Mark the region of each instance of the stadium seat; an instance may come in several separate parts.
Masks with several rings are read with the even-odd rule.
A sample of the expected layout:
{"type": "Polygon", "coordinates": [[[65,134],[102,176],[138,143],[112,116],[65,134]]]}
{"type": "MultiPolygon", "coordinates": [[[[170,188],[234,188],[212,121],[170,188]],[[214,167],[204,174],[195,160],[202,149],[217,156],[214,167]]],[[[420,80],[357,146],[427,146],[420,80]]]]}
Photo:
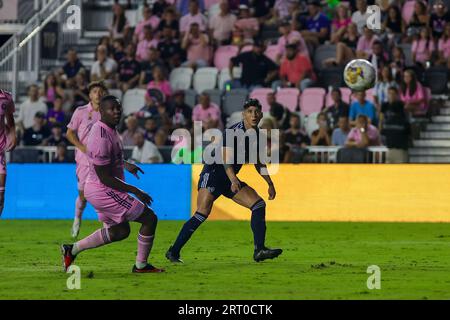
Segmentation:
{"type": "Polygon", "coordinates": [[[226,127],[229,127],[241,121],[242,119],[242,111],[235,111],[237,112],[233,112],[227,119],[226,123],[226,127]]]}
{"type": "Polygon", "coordinates": [[[277,55],[279,54],[279,50],[278,45],[271,45],[267,46],[265,53],[266,56],[274,62],[277,63],[277,55]]]}
{"type": "Polygon", "coordinates": [[[173,91],[182,90],[186,90],[190,88],[191,86],[193,71],[191,68],[187,68],[182,67],[173,69],[170,75],[170,79],[169,80],[173,91]]]}
{"type": "Polygon", "coordinates": [[[222,46],[218,47],[215,53],[214,58],[214,66],[219,70],[221,70],[229,67],[230,59],[236,56],[239,52],[239,48],[236,46],[229,45],[227,46],[222,46]]]}
{"type": "Polygon", "coordinates": [[[210,90],[216,88],[217,82],[218,71],[217,68],[211,67],[204,67],[206,68],[202,68],[198,69],[194,75],[193,80],[193,88],[200,94],[205,90],[210,90]]]}
{"type": "Polygon", "coordinates": [[[414,9],[415,1],[411,0],[409,0],[405,2],[402,8],[402,12],[401,14],[404,21],[408,24],[410,21],[414,13],[414,9]]]}
{"type": "Polygon", "coordinates": [[[323,62],[325,60],[329,58],[335,58],[336,56],[336,45],[320,45],[316,50],[314,54],[313,65],[316,70],[320,70],[324,69],[323,62]]]}
{"type": "Polygon", "coordinates": [[[431,89],[431,94],[446,94],[448,91],[447,85],[448,81],[448,72],[447,68],[443,67],[439,68],[440,67],[434,67],[426,70],[424,74],[424,84],[431,89]]]}
{"type": "Polygon", "coordinates": [[[123,96],[123,94],[121,90],[119,89],[108,89],[110,95],[112,95],[116,97],[120,100],[122,100],[123,96]]]}
{"type": "Polygon", "coordinates": [[[412,48],[411,50],[412,45],[407,43],[401,43],[403,44],[399,44],[398,47],[402,48],[403,51],[405,56],[405,64],[407,67],[415,65],[414,64],[412,54],[412,48]]]}
{"type": "Polygon", "coordinates": [[[208,90],[205,90],[204,93],[208,94],[210,97],[211,102],[217,104],[220,108],[222,104],[222,99],[223,91],[219,89],[212,89],[208,90]]]}
{"type": "Polygon", "coordinates": [[[125,116],[129,115],[138,111],[145,105],[145,98],[146,90],[144,89],[131,89],[127,91],[126,91],[122,101],[123,107],[123,112],[125,116]]]}
{"type": "Polygon", "coordinates": [[[219,3],[215,3],[210,6],[208,10],[208,18],[210,19],[215,16],[219,14],[221,10],[220,9],[220,5],[219,3]]]}
{"type": "Polygon", "coordinates": [[[310,114],[309,114],[304,121],[305,125],[305,130],[307,133],[310,138],[312,134],[312,133],[319,128],[318,124],[317,123],[317,119],[319,112],[314,112],[310,114]]]}
{"type": "Polygon", "coordinates": [[[184,102],[192,108],[194,108],[197,103],[197,96],[198,96],[196,91],[192,89],[184,90],[185,96],[184,102]]]}
{"type": "Polygon", "coordinates": [[[171,156],[172,148],[174,147],[170,146],[161,146],[163,147],[158,147],[158,151],[159,151],[163,159],[163,163],[171,163],[172,160],[171,156]]]}
{"type": "MultiPolygon", "coordinates": [[[[220,70],[218,77],[218,88],[221,90],[225,90],[225,83],[231,79],[229,71],[229,69],[227,68],[220,70]]],[[[242,68],[240,67],[234,67],[233,70],[234,78],[240,78],[242,72],[242,68]]]]}
{"type": "Polygon", "coordinates": [[[226,92],[224,96],[222,108],[223,113],[227,116],[231,115],[235,112],[242,112],[242,107],[248,96],[248,91],[245,89],[233,89],[233,90],[226,92]]]}
{"type": "Polygon", "coordinates": [[[303,114],[307,116],[311,115],[313,113],[320,112],[324,105],[324,101],[326,93],[325,89],[321,88],[306,88],[300,97],[299,102],[300,109],[303,114]]]}
{"type": "Polygon", "coordinates": [[[254,89],[250,94],[250,98],[257,99],[258,99],[262,106],[262,111],[264,112],[268,112],[270,111],[270,107],[267,101],[267,95],[274,91],[270,88],[256,88],[258,89],[254,89]]]}
{"type": "Polygon", "coordinates": [[[125,13],[125,15],[129,24],[130,27],[135,27],[138,23],[138,11],[136,10],[126,10],[125,13]]]}
{"type": "Polygon", "coordinates": [[[330,86],[335,87],[342,87],[344,84],[343,74],[344,68],[340,67],[327,67],[326,69],[322,69],[320,72],[320,76],[319,77],[321,86],[326,89],[330,87],[330,86]]]}
{"type": "Polygon", "coordinates": [[[299,89],[293,88],[283,88],[279,90],[278,90],[276,94],[276,101],[288,109],[292,112],[295,112],[297,109],[299,98],[300,93],[299,89]]]}

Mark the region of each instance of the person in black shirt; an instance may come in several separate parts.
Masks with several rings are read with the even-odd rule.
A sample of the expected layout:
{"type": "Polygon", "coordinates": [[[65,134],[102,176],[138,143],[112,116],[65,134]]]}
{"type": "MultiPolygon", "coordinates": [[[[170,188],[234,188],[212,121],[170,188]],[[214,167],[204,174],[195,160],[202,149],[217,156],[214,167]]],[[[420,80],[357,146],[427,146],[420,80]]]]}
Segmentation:
{"type": "Polygon", "coordinates": [[[126,56],[124,50],[124,43],[123,39],[117,39],[113,41],[113,59],[119,64],[125,57],[126,56]]]}
{"type": "Polygon", "coordinates": [[[23,141],[25,146],[36,146],[43,145],[45,139],[49,137],[50,133],[49,129],[45,125],[45,114],[41,112],[37,112],[34,118],[34,123],[32,127],[26,129],[23,137],[23,141]]]}
{"type": "Polygon", "coordinates": [[[74,49],[69,49],[67,53],[67,61],[63,67],[59,72],[59,74],[63,76],[62,78],[64,82],[65,86],[65,88],[70,88],[74,87],[75,83],[75,76],[79,73],[83,73],[85,72],[85,68],[84,66],[78,58],[77,53],[74,49]]]}
{"type": "Polygon", "coordinates": [[[138,83],[140,75],[141,69],[140,64],[135,58],[135,47],[131,44],[126,47],[126,57],[120,61],[118,69],[117,79],[118,87],[124,92],[135,87],[138,83]]]}
{"type": "Polygon", "coordinates": [[[151,47],[147,50],[149,50],[149,56],[148,60],[144,61],[141,62],[141,71],[140,75],[139,86],[144,89],[146,89],[149,82],[153,81],[153,70],[155,67],[159,67],[163,69],[165,73],[166,71],[163,65],[164,65],[163,61],[159,59],[159,53],[157,49],[153,47],[151,47]]]}
{"type": "Polygon", "coordinates": [[[291,114],[289,110],[282,105],[277,102],[276,101],[275,93],[271,92],[267,94],[267,102],[270,108],[270,115],[276,119],[278,129],[283,130],[285,130],[289,128],[290,118],[291,114]]]}
{"type": "Polygon", "coordinates": [[[274,62],[264,55],[265,47],[264,43],[257,39],[253,45],[253,50],[248,52],[242,53],[231,59],[229,69],[232,76],[232,71],[235,66],[242,65],[242,74],[240,80],[232,79],[232,87],[242,87],[251,90],[257,87],[271,87],[270,83],[274,80],[278,73],[278,67],[274,62]]]}
{"type": "Polygon", "coordinates": [[[163,32],[164,28],[166,28],[166,27],[170,29],[172,34],[172,38],[178,38],[179,36],[179,22],[177,19],[175,11],[171,8],[167,8],[169,9],[166,9],[163,15],[162,19],[159,24],[158,29],[159,32],[163,32]]]}
{"type": "Polygon", "coordinates": [[[429,22],[429,26],[432,31],[432,36],[436,39],[440,38],[444,32],[445,25],[450,22],[450,13],[447,9],[444,2],[442,1],[437,1],[433,6],[434,11],[431,15],[429,22]]]}
{"type": "Polygon", "coordinates": [[[304,148],[312,143],[309,138],[300,128],[300,117],[296,114],[292,114],[290,118],[290,127],[284,134],[284,141],[285,147],[283,148],[285,152],[284,155],[284,163],[297,163],[301,162],[307,150],[304,148]]]}
{"type": "Polygon", "coordinates": [[[153,5],[152,10],[154,15],[156,15],[159,17],[161,17],[165,11],[169,6],[169,4],[165,1],[167,0],[158,0],[153,3],[153,5]]]}
{"type": "Polygon", "coordinates": [[[185,96],[183,91],[178,91],[174,93],[172,101],[170,105],[169,112],[169,116],[172,121],[173,128],[191,128],[192,124],[192,108],[185,103],[184,100],[185,96]]]}
{"type": "Polygon", "coordinates": [[[48,146],[56,146],[61,143],[68,144],[69,144],[68,140],[65,137],[62,130],[62,126],[61,123],[54,123],[51,129],[51,136],[45,140],[44,144],[48,146]]]}
{"type": "Polygon", "coordinates": [[[57,147],[56,154],[52,161],[52,163],[69,163],[74,162],[73,159],[70,158],[67,153],[67,144],[66,144],[63,142],[62,142],[57,145],[57,147]]]}
{"type": "Polygon", "coordinates": [[[338,126],[338,122],[340,117],[348,117],[349,113],[349,105],[342,100],[342,96],[341,92],[338,88],[334,88],[331,92],[331,96],[333,103],[325,108],[323,112],[327,114],[330,123],[330,127],[333,129],[338,126]]]}
{"type": "Polygon", "coordinates": [[[165,26],[162,31],[162,38],[158,45],[158,50],[160,53],[160,58],[165,62],[166,66],[170,70],[177,67],[181,64],[181,61],[185,60],[185,54],[180,45],[179,41],[174,39],[172,30],[169,26],[165,26]]]}
{"type": "Polygon", "coordinates": [[[406,116],[403,102],[399,100],[398,88],[393,87],[388,88],[388,102],[383,103],[381,107],[380,121],[379,128],[382,135],[384,136],[386,145],[389,149],[386,162],[389,163],[403,163],[408,162],[408,154],[410,127],[407,116],[406,116]]]}

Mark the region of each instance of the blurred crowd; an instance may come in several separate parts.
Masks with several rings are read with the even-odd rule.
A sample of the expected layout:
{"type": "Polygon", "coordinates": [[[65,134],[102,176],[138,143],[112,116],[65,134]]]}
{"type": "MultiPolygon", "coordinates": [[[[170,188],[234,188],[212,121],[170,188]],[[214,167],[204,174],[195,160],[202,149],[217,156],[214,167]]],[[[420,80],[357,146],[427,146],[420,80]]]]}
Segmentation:
{"type": "MultiPolygon", "coordinates": [[[[230,67],[242,66],[241,77],[231,79],[222,90],[266,88],[274,89],[266,96],[271,112],[266,115],[259,126],[268,129],[280,129],[282,133],[279,149],[282,163],[304,161],[304,147],[309,146],[337,146],[362,147],[384,145],[395,151],[392,155],[392,162],[406,162],[409,142],[411,117],[423,115],[427,107],[427,94],[421,79],[425,69],[435,66],[450,67],[450,13],[444,1],[414,1],[412,16],[407,21],[401,16],[407,1],[395,0],[368,1],[364,0],[347,1],[249,0],[207,1],[217,3],[220,9],[216,15],[208,15],[204,0],[180,0],[174,1],[157,0],[142,7],[142,20],[132,29],[125,15],[125,7],[117,3],[112,5],[113,17],[108,36],[101,38],[95,51],[95,62],[90,69],[84,66],[75,48],[68,50],[64,67],[48,74],[40,87],[35,85],[29,87],[27,100],[21,104],[18,120],[22,146],[58,146],[62,149],[69,144],[65,136],[66,126],[75,108],[89,102],[88,83],[102,80],[108,88],[119,90],[123,93],[134,88],[146,89],[145,105],[137,113],[127,116],[120,128],[125,146],[135,147],[133,157],[142,162],[163,162],[157,147],[173,145],[170,136],[174,129],[181,128],[191,129],[193,121],[202,121],[204,128],[224,128],[226,118],[219,105],[212,102],[207,93],[200,94],[196,105],[187,105],[184,91],[172,90],[169,80],[170,73],[174,68],[187,67],[195,70],[213,65],[214,52],[223,45],[236,45],[242,51],[230,61],[230,67]],[[372,100],[364,92],[356,93],[351,101],[344,101],[340,88],[330,88],[331,100],[317,117],[316,129],[309,133],[304,129],[302,113],[290,111],[275,100],[278,88],[295,87],[302,91],[311,87],[321,87],[313,61],[316,48],[324,44],[336,44],[336,55],[321,62],[325,68],[343,66],[353,58],[363,58],[372,62],[377,69],[378,77],[372,100]],[[260,35],[263,28],[272,28],[279,31],[278,39],[273,39],[279,50],[271,59],[264,54],[268,44],[260,35]],[[371,30],[365,25],[368,17],[367,5],[377,4],[381,9],[381,31],[371,30]],[[413,65],[407,68],[402,44],[411,44],[413,65]]],[[[64,162],[64,155],[62,151],[59,161],[64,162]]]]}

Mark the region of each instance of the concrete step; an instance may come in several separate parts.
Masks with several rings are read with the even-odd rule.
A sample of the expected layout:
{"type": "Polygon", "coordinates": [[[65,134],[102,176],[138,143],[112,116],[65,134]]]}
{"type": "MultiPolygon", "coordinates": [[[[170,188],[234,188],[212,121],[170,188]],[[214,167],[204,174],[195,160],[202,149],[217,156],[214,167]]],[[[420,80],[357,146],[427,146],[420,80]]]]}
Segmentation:
{"type": "Polygon", "coordinates": [[[435,147],[437,148],[442,147],[446,147],[450,148],[450,140],[445,140],[441,139],[437,140],[424,139],[422,140],[413,140],[415,141],[413,143],[415,147],[435,147]]]}
{"type": "Polygon", "coordinates": [[[446,123],[450,124],[450,115],[441,115],[437,116],[433,116],[432,118],[432,122],[435,123],[446,123]]]}
{"type": "Polygon", "coordinates": [[[441,108],[440,110],[440,114],[443,115],[450,115],[450,108],[446,108],[448,107],[444,108],[441,108]]]}
{"type": "Polygon", "coordinates": [[[92,31],[85,31],[83,36],[84,36],[85,40],[86,39],[94,38],[98,40],[99,39],[104,36],[109,36],[109,31],[94,31],[90,30],[92,31]]]}
{"type": "Polygon", "coordinates": [[[450,148],[410,148],[408,151],[410,156],[450,156],[450,148]]]}
{"type": "Polygon", "coordinates": [[[420,134],[421,139],[450,139],[450,131],[425,131],[420,134]]]}
{"type": "Polygon", "coordinates": [[[450,163],[450,156],[410,156],[409,161],[409,163],[450,163]]]}
{"type": "Polygon", "coordinates": [[[438,123],[431,123],[427,125],[426,126],[426,131],[450,131],[450,124],[438,123]]]}

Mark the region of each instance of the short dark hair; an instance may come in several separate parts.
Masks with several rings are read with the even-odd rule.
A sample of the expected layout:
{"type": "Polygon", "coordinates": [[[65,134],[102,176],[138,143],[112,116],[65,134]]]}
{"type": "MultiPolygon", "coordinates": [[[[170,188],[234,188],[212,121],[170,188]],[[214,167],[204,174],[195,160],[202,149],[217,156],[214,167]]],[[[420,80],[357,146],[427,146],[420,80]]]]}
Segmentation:
{"type": "Polygon", "coordinates": [[[103,97],[100,102],[100,107],[102,107],[106,104],[111,103],[118,103],[120,105],[121,103],[118,98],[113,95],[107,95],[103,97]]]}
{"type": "Polygon", "coordinates": [[[97,81],[95,82],[91,82],[88,86],[88,90],[89,94],[94,88],[100,88],[105,92],[106,92],[107,94],[108,90],[103,81],[97,81]]]}
{"type": "Polygon", "coordinates": [[[259,101],[259,100],[251,98],[244,103],[243,108],[245,110],[252,106],[256,107],[260,110],[262,110],[262,107],[259,101]]]}
{"type": "Polygon", "coordinates": [[[393,86],[391,86],[387,89],[390,90],[395,91],[398,95],[398,91],[399,92],[397,87],[393,86]]]}

